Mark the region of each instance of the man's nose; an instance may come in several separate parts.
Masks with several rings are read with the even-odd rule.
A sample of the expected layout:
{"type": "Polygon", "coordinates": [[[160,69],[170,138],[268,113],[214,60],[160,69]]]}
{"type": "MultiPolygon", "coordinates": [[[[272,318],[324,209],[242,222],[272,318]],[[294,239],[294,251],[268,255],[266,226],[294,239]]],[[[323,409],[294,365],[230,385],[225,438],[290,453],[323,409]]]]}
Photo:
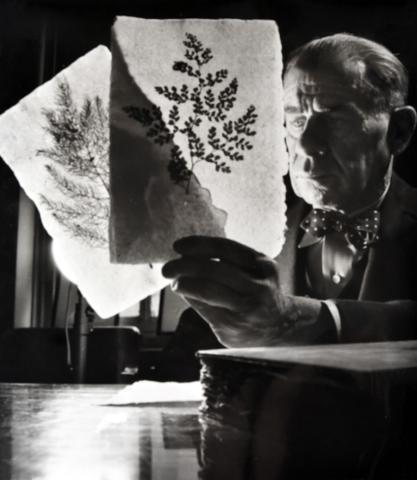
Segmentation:
{"type": "Polygon", "coordinates": [[[304,129],[299,138],[297,144],[297,155],[308,157],[315,159],[323,155],[327,148],[327,142],[326,133],[323,122],[321,122],[319,118],[311,117],[306,122],[304,129]]]}

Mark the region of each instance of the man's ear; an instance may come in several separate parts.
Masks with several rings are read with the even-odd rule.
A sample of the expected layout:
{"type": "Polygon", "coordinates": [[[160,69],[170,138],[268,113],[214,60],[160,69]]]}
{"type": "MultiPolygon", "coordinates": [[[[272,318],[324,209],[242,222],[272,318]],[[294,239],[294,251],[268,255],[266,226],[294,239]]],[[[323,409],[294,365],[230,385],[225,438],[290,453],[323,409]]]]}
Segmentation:
{"type": "Polygon", "coordinates": [[[403,152],[409,143],[416,127],[417,119],[417,115],[416,111],[412,106],[406,105],[395,109],[391,114],[387,135],[387,140],[390,151],[395,156],[403,152]]]}

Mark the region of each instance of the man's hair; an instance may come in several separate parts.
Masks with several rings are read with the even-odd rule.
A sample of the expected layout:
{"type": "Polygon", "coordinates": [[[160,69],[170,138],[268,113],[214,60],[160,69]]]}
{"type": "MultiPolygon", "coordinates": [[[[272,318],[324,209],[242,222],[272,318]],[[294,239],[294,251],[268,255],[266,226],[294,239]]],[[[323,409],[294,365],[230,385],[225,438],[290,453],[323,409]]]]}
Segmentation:
{"type": "Polygon", "coordinates": [[[342,73],[350,72],[354,79],[354,87],[368,98],[372,107],[380,111],[385,111],[405,104],[408,93],[408,74],[406,69],[399,59],[385,47],[373,41],[347,33],[341,33],[313,40],[295,50],[291,53],[286,67],[284,76],[294,67],[311,70],[328,67],[334,71],[339,67],[342,73]]]}

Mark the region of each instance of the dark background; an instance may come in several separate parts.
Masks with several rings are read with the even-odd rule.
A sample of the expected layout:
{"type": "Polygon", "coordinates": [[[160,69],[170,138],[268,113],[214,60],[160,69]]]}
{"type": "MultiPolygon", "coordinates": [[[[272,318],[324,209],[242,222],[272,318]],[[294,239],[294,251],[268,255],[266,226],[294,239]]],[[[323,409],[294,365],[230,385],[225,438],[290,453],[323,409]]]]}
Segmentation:
{"type": "MultiPolygon", "coordinates": [[[[110,29],[115,15],[128,15],[149,18],[217,18],[222,17],[252,19],[275,19],[279,26],[283,47],[284,60],[293,48],[313,38],[341,31],[362,35],[382,43],[398,55],[410,72],[410,103],[417,107],[417,2],[396,0],[385,1],[355,0],[334,2],[330,0],[311,1],[307,0],[284,1],[274,0],[221,1],[149,0],[136,1],[86,0],[18,0],[10,1],[0,0],[0,113],[12,106],[36,87],[41,79],[45,80],[100,43],[110,45],[110,29]],[[42,62],[41,58],[47,58],[48,62],[42,62]]],[[[16,237],[19,188],[8,166],[0,162],[0,331],[13,326],[14,290],[16,237]]],[[[417,147],[417,136],[409,148],[396,162],[396,171],[412,185],[417,186],[417,168],[415,160],[417,147]]]]}

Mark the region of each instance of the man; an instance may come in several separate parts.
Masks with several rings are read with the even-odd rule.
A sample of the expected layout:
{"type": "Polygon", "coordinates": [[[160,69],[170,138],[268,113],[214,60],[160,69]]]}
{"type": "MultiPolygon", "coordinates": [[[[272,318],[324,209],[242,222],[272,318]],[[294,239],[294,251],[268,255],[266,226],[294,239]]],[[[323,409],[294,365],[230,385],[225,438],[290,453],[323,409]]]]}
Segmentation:
{"type": "Polygon", "coordinates": [[[396,57],[383,46],[362,38],[344,34],[338,34],[309,42],[290,57],[284,77],[284,93],[290,180],[295,194],[300,198],[289,208],[286,244],[276,261],[228,239],[197,237],[181,239],[173,245],[181,257],[165,264],[163,274],[174,280],[173,286],[207,322],[220,342],[226,347],[269,346],[290,343],[373,341],[417,338],[417,192],[392,173],[393,159],[406,148],[416,125],[416,111],[406,103],[408,81],[405,69],[396,57]]]}

